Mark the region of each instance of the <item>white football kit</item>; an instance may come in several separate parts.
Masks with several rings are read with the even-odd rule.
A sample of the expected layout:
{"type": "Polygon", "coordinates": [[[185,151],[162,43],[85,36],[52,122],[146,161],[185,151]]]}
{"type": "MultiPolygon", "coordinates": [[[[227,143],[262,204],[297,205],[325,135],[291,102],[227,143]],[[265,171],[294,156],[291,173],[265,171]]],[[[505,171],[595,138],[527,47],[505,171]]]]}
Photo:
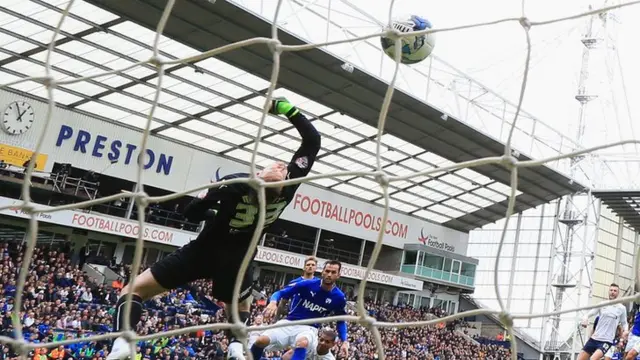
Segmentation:
{"type": "Polygon", "coordinates": [[[627,340],[627,344],[625,348],[625,352],[629,352],[633,348],[636,352],[640,353],[640,336],[635,335],[631,333],[630,333],[627,340]]]}
{"type": "MultiPolygon", "coordinates": [[[[317,345],[318,333],[318,329],[309,325],[292,325],[266,330],[262,335],[269,337],[270,341],[269,347],[264,349],[269,352],[269,348],[274,349],[285,350],[290,347],[294,346],[298,339],[306,338],[308,342],[307,350],[308,354],[315,350],[315,346],[317,345]]],[[[285,324],[292,321],[284,319],[275,323],[278,324],[285,324]]]]}
{"type": "MultiPolygon", "coordinates": [[[[298,325],[294,326],[291,326],[273,329],[271,330],[278,330],[274,338],[278,340],[268,346],[263,350],[266,352],[280,350],[285,350],[290,347],[295,343],[295,339],[300,335],[311,338],[307,350],[306,360],[336,360],[331,351],[323,355],[318,355],[317,351],[318,341],[318,329],[310,326],[302,325],[298,325]],[[287,339],[284,341],[281,339],[287,339]]],[[[263,335],[267,331],[253,331],[248,334],[249,339],[248,344],[249,349],[253,345],[259,336],[263,335]]],[[[285,323],[289,320],[282,320],[278,323],[285,323]]]]}
{"type": "Polygon", "coordinates": [[[603,342],[612,343],[616,337],[617,327],[621,326],[625,332],[628,328],[626,312],[625,306],[621,304],[616,304],[603,307],[602,308],[594,309],[588,314],[588,317],[595,315],[599,317],[598,323],[591,337],[594,340],[603,342]]]}
{"type": "MultiPolygon", "coordinates": [[[[257,340],[259,336],[260,336],[267,330],[256,330],[248,332],[248,348],[250,349],[257,340]]],[[[274,346],[272,345],[267,345],[269,346],[265,347],[264,351],[268,352],[274,350],[274,346]]],[[[263,325],[260,326],[264,326],[264,323],[263,325]]]]}
{"type": "MultiPolygon", "coordinates": [[[[318,355],[317,352],[317,346],[318,345],[314,346],[312,351],[309,351],[306,357],[306,360],[335,360],[335,358],[331,351],[330,351],[326,354],[322,355],[318,355]]],[[[317,343],[317,338],[316,341],[317,343]]]]}
{"type": "Polygon", "coordinates": [[[335,358],[331,351],[330,351],[326,354],[322,355],[318,355],[317,350],[317,349],[319,342],[319,338],[320,337],[316,336],[309,342],[309,346],[307,347],[307,351],[306,360],[335,360],[335,358]]]}

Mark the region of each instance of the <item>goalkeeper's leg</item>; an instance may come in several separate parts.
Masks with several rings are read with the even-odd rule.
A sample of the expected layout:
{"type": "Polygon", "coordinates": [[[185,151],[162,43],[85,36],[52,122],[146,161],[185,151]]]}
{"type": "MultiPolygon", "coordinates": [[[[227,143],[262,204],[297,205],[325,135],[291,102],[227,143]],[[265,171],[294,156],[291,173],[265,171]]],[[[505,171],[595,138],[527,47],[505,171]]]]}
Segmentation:
{"type": "MultiPolygon", "coordinates": [[[[245,360],[243,343],[241,343],[239,338],[232,332],[234,331],[227,330],[226,333],[229,342],[227,358],[230,360],[245,360]]],[[[242,322],[248,327],[250,324],[251,309],[250,308],[253,298],[250,294],[249,297],[240,301],[238,308],[241,322],[242,322]]],[[[225,304],[225,310],[229,324],[232,323],[231,312],[231,304],[225,304]]]]}
{"type": "MultiPolygon", "coordinates": [[[[113,331],[118,332],[123,331],[125,322],[128,321],[131,330],[135,331],[142,314],[143,308],[142,303],[147,300],[157,295],[203,277],[206,272],[205,266],[207,263],[205,257],[207,252],[203,250],[204,243],[196,240],[177,250],[137,276],[133,284],[127,284],[122,290],[115,307],[113,331]],[[131,310],[129,318],[125,317],[125,308],[128,293],[132,293],[131,310]]],[[[118,337],[113,343],[112,348],[106,360],[122,360],[128,358],[130,354],[129,343],[122,337],[118,337]]]]}
{"type": "MultiPolygon", "coordinates": [[[[133,285],[129,284],[124,287],[121,292],[115,307],[115,312],[113,318],[113,332],[119,332],[123,330],[127,321],[131,330],[135,331],[142,314],[142,302],[156,295],[166,291],[158,282],[149,269],[148,269],[135,278],[133,285]],[[131,309],[128,319],[125,315],[125,307],[128,293],[132,293],[131,302],[131,309]]],[[[106,360],[119,360],[126,359],[130,354],[130,349],[129,344],[123,337],[119,337],[114,340],[112,348],[106,360]]]]}
{"type": "MultiPolygon", "coordinates": [[[[254,267],[252,263],[245,273],[240,289],[238,309],[240,317],[240,321],[247,327],[251,321],[251,306],[253,299],[252,293],[253,289],[253,279],[254,267]]],[[[232,296],[235,285],[236,277],[232,276],[226,276],[216,280],[213,291],[214,296],[225,303],[225,313],[229,323],[233,322],[231,315],[231,306],[232,296]]],[[[230,360],[245,360],[243,344],[240,341],[239,336],[232,331],[227,330],[226,333],[229,343],[227,357],[230,360]]],[[[232,263],[239,265],[243,259],[239,258],[232,263]]],[[[233,273],[238,273],[238,269],[228,269],[233,273]]]]}

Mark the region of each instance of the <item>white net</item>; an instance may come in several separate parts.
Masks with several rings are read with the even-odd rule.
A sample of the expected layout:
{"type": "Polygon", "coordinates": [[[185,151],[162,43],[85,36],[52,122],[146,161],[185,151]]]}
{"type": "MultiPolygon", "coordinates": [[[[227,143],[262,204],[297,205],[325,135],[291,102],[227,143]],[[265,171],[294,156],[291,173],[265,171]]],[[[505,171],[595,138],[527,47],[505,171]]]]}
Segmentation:
{"type": "MultiPolygon", "coordinates": [[[[379,360],[386,357],[379,329],[387,327],[401,328],[426,326],[470,316],[488,314],[497,315],[514,340],[513,319],[530,319],[557,315],[640,299],[637,295],[630,296],[578,309],[569,309],[558,312],[541,314],[515,314],[507,311],[499,285],[498,270],[502,248],[510,218],[514,210],[519,168],[539,166],[563,158],[572,157],[611,147],[635,143],[639,141],[621,141],[540,160],[520,161],[512,155],[511,140],[526,89],[531,49],[529,31],[533,27],[584,17],[639,3],[635,1],[606,7],[564,18],[537,22],[527,19],[523,0],[521,17],[504,19],[484,23],[401,34],[393,30],[348,40],[297,46],[285,46],[278,40],[276,24],[283,0],[279,0],[272,23],[272,38],[254,38],[226,45],[188,58],[166,61],[159,56],[158,45],[165,26],[175,4],[175,0],[168,0],[162,16],[157,27],[152,56],[148,60],[120,69],[87,77],[59,81],[51,76],[51,57],[62,25],[74,4],[72,0],[67,5],[59,21],[48,48],[44,75],[25,78],[1,86],[3,88],[23,82],[31,81],[43,84],[47,88],[48,106],[44,129],[38,138],[33,157],[39,154],[55,109],[55,90],[57,85],[66,85],[121,73],[146,64],[156,67],[158,76],[156,92],[141,141],[140,153],[144,153],[147,147],[151,125],[161,92],[164,71],[167,66],[197,61],[249,45],[267,45],[273,54],[273,67],[259,128],[254,138],[260,139],[268,111],[278,79],[281,53],[289,51],[303,51],[319,47],[383,36],[396,40],[395,70],[380,110],[378,124],[376,158],[376,172],[345,172],[325,174],[277,183],[265,183],[256,176],[256,158],[260,144],[258,140],[252,154],[250,178],[213,183],[166,196],[152,197],[144,193],[143,178],[143,166],[138,163],[136,191],[84,202],[49,208],[41,207],[31,201],[29,185],[35,163],[29,162],[22,191],[22,202],[10,208],[19,208],[31,215],[29,222],[29,235],[23,259],[30,259],[34,251],[38,232],[38,215],[69,209],[85,208],[125,197],[134,199],[138,208],[138,221],[140,228],[133,260],[130,284],[134,283],[140,268],[143,252],[144,216],[146,207],[152,203],[158,203],[181,197],[202,190],[227,184],[245,182],[257,190],[259,202],[259,220],[256,229],[262,229],[265,221],[265,188],[304,182],[328,177],[367,176],[375,178],[381,188],[384,199],[384,212],[375,247],[360,285],[357,300],[358,316],[340,316],[291,322],[290,325],[334,322],[340,320],[359,323],[370,331],[376,344],[379,360]],[[397,323],[381,322],[369,316],[364,304],[366,282],[381,250],[389,211],[389,196],[388,185],[393,182],[487,164],[500,164],[511,171],[511,189],[503,232],[496,256],[494,283],[499,309],[483,309],[459,313],[435,320],[397,323]],[[528,46],[524,75],[518,105],[503,155],[470,161],[403,176],[390,176],[383,170],[381,158],[381,139],[400,64],[401,38],[420,34],[449,31],[496,24],[517,21],[522,27],[528,46]]],[[[15,338],[1,336],[0,342],[11,346],[22,356],[26,356],[30,350],[82,342],[104,340],[122,336],[130,342],[132,355],[135,359],[135,342],[205,330],[232,329],[242,334],[245,346],[247,333],[258,328],[244,325],[240,320],[238,302],[241,284],[236,282],[231,312],[232,322],[184,328],[137,337],[126,321],[124,331],[51,343],[29,343],[24,340],[20,315],[22,307],[25,281],[28,274],[30,261],[23,261],[19,276],[12,316],[15,338]]],[[[255,231],[250,247],[242,263],[238,280],[242,279],[252,260],[253,251],[257,246],[261,235],[261,231],[255,231]]],[[[511,357],[517,359],[517,343],[512,341],[511,357]]],[[[129,293],[125,311],[126,317],[131,312],[129,293]]],[[[283,326],[274,324],[259,327],[263,330],[283,326]]],[[[389,12],[389,24],[392,18],[393,0],[389,12]]]]}

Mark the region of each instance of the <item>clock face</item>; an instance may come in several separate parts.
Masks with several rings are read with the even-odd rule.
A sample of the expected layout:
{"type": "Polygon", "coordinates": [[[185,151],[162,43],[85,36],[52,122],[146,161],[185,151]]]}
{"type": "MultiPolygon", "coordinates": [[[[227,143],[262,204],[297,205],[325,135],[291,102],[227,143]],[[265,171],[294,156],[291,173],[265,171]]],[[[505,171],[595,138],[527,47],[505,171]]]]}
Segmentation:
{"type": "Polygon", "coordinates": [[[3,131],[11,135],[19,135],[28,131],[32,126],[35,119],[35,113],[33,107],[29,104],[23,101],[16,101],[9,104],[2,115],[2,119],[0,122],[0,126],[3,131]]]}

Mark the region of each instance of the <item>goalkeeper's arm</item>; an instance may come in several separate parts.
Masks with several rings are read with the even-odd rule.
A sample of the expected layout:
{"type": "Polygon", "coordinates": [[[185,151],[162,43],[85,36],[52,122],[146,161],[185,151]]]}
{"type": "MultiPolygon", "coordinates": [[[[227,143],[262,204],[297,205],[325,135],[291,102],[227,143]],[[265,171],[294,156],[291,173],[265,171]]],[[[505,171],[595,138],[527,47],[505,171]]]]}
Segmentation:
{"type": "MultiPolygon", "coordinates": [[[[289,178],[293,179],[306,176],[310,171],[312,166],[321,147],[321,136],[310,120],[304,115],[294,106],[285,99],[274,99],[270,113],[278,115],[285,115],[297,130],[302,139],[300,147],[297,149],[288,166],[289,178]]],[[[297,186],[292,187],[297,188],[297,186]]]]}

